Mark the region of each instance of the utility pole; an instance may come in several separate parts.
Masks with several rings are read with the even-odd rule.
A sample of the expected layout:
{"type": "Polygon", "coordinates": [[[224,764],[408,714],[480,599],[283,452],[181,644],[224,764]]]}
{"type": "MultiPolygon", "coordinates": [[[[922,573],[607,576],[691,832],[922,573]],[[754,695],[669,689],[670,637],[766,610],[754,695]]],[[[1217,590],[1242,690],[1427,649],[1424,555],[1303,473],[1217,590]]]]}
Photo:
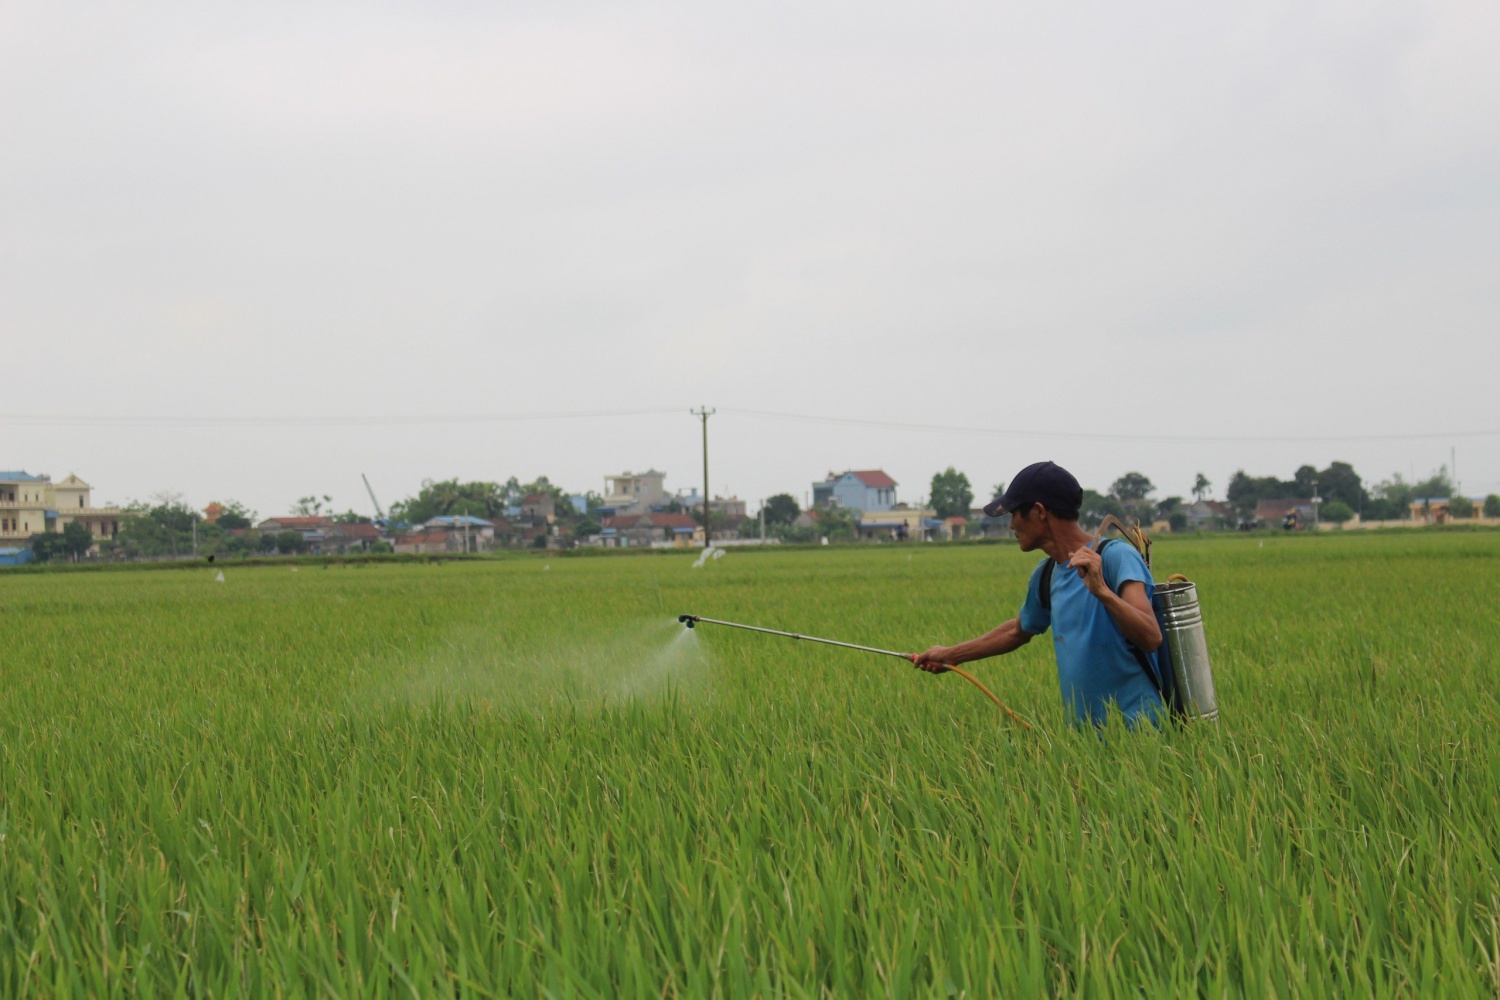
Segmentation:
{"type": "Polygon", "coordinates": [[[697,410],[691,410],[690,413],[701,418],[702,426],[703,470],[703,522],[705,530],[705,538],[704,547],[708,548],[711,544],[711,531],[708,454],[707,423],[708,417],[716,413],[716,409],[710,409],[705,406],[701,405],[697,410]]]}
{"type": "Polygon", "coordinates": [[[1311,499],[1314,515],[1314,529],[1318,529],[1320,520],[1319,511],[1319,507],[1322,498],[1318,494],[1319,481],[1315,479],[1312,481],[1313,489],[1313,495],[1311,499]]]}
{"type": "Polygon", "coordinates": [[[762,498],[760,504],[759,518],[760,526],[760,542],[763,546],[766,541],[766,516],[765,499],[762,498]]]}

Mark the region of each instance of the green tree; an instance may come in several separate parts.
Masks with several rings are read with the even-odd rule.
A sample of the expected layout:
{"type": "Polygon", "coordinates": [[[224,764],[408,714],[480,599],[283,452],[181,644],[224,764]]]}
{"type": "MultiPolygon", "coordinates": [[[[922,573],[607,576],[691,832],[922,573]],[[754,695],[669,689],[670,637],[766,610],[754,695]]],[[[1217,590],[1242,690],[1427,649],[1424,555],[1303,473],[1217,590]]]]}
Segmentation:
{"type": "Polygon", "coordinates": [[[1179,510],[1172,511],[1168,518],[1170,530],[1174,533],[1180,533],[1188,530],[1188,520],[1186,512],[1179,510]]]}
{"type": "Polygon", "coordinates": [[[372,522],[371,518],[353,511],[349,510],[343,513],[331,515],[330,519],[335,523],[342,524],[363,524],[372,522]]]}
{"type": "Polygon", "coordinates": [[[199,553],[222,556],[235,556],[242,557],[251,554],[254,550],[257,539],[253,534],[236,535],[215,525],[206,525],[200,528],[199,553]]]}
{"type": "Polygon", "coordinates": [[[1197,472],[1192,492],[1195,500],[1202,501],[1211,489],[1211,481],[1201,472],[1197,472]]]}
{"type": "Polygon", "coordinates": [[[42,563],[57,561],[66,561],[70,555],[64,533],[46,533],[34,537],[29,546],[36,561],[42,563]]]}
{"type": "Polygon", "coordinates": [[[1364,516],[1370,520],[1387,520],[1406,519],[1410,516],[1409,505],[1414,495],[1411,490],[1411,484],[1406,483],[1399,473],[1393,473],[1391,478],[1375,484],[1370,490],[1369,499],[1364,506],[1364,516]]]}
{"type": "Polygon", "coordinates": [[[419,524],[438,516],[467,515],[486,518],[501,517],[513,498],[516,502],[527,493],[513,476],[504,487],[494,482],[479,481],[460,483],[456,478],[444,481],[424,480],[417,496],[401,500],[392,505],[390,512],[391,520],[419,524]]]}
{"type": "Polygon", "coordinates": [[[90,531],[85,525],[75,521],[66,525],[62,532],[64,554],[71,556],[75,561],[85,555],[94,546],[94,537],[90,531]]]}
{"type": "Polygon", "coordinates": [[[1111,495],[1104,495],[1085,488],[1080,515],[1080,524],[1087,529],[1097,528],[1106,516],[1111,515],[1122,519],[1128,516],[1128,512],[1119,499],[1111,495]]]}
{"type": "Polygon", "coordinates": [[[1226,499],[1232,504],[1239,515],[1243,517],[1252,514],[1261,499],[1285,499],[1291,497],[1295,489],[1294,484],[1282,482],[1274,476],[1264,477],[1251,477],[1242,470],[1238,470],[1231,479],[1226,491],[1226,499]]]}
{"type": "Polygon", "coordinates": [[[247,508],[240,502],[232,500],[220,505],[224,508],[216,522],[222,528],[233,530],[246,529],[251,527],[256,517],[256,512],[247,508]]]}
{"type": "Polygon", "coordinates": [[[1411,490],[1414,499],[1429,499],[1448,498],[1454,493],[1456,488],[1448,472],[1446,464],[1426,479],[1413,484],[1411,490]]]}
{"type": "Polygon", "coordinates": [[[1483,515],[1488,518],[1500,517],[1500,495],[1494,494],[1490,494],[1485,499],[1483,507],[1483,515]]]}
{"type": "Polygon", "coordinates": [[[1455,495],[1450,498],[1447,508],[1449,519],[1466,519],[1472,517],[1473,511],[1472,501],[1460,495],[1455,495]]]}
{"type": "Polygon", "coordinates": [[[1319,519],[1333,523],[1342,524],[1352,519],[1355,515],[1356,511],[1342,499],[1332,499],[1320,506],[1319,519]]]}
{"type": "Polygon", "coordinates": [[[1155,505],[1155,514],[1157,519],[1167,518],[1170,519],[1171,515],[1178,511],[1182,504],[1183,498],[1175,496],[1171,496],[1162,500],[1155,505]]]}
{"type": "Polygon", "coordinates": [[[1141,521],[1149,521],[1154,510],[1149,498],[1155,487],[1146,475],[1136,472],[1129,472],[1112,483],[1110,494],[1116,499],[1129,515],[1141,521]]]}
{"type": "Polygon", "coordinates": [[[331,496],[323,495],[321,499],[315,496],[303,496],[292,506],[292,514],[296,516],[309,517],[323,516],[325,505],[331,505],[331,496]]]}
{"type": "Polygon", "coordinates": [[[772,526],[789,526],[794,522],[801,512],[796,500],[790,495],[785,493],[772,496],[765,501],[765,517],[768,528],[772,526]]]}
{"type": "Polygon", "coordinates": [[[1355,511],[1362,509],[1369,496],[1363,485],[1360,477],[1349,463],[1334,460],[1328,467],[1316,473],[1319,494],[1327,500],[1340,500],[1355,511]]]}
{"type": "Polygon", "coordinates": [[[938,517],[943,518],[968,515],[973,503],[973,492],[966,475],[949,466],[945,471],[933,475],[930,485],[929,503],[938,517]]]}
{"type": "Polygon", "coordinates": [[[820,511],[817,529],[819,535],[829,538],[830,542],[852,541],[858,538],[858,522],[854,513],[845,508],[834,505],[820,511]]]}
{"type": "Polygon", "coordinates": [[[1393,473],[1391,477],[1376,484],[1369,493],[1370,500],[1366,503],[1364,509],[1365,517],[1371,520],[1409,519],[1411,515],[1411,504],[1426,500],[1447,498],[1455,491],[1445,465],[1426,479],[1409,483],[1398,473],[1393,473]]]}
{"type": "Polygon", "coordinates": [[[113,549],[116,554],[128,558],[174,556],[192,552],[193,526],[202,519],[198,512],[188,507],[177,494],[160,494],[153,498],[159,501],[154,507],[135,501],[126,506],[131,515],[123,519],[113,549]]]}
{"type": "Polygon", "coordinates": [[[276,550],[282,554],[294,554],[304,552],[307,546],[306,542],[301,533],[291,530],[276,533],[274,537],[276,550]]]}
{"type": "Polygon", "coordinates": [[[1144,500],[1156,489],[1149,478],[1139,472],[1129,472],[1112,483],[1110,494],[1122,502],[1127,504],[1144,500]]]}

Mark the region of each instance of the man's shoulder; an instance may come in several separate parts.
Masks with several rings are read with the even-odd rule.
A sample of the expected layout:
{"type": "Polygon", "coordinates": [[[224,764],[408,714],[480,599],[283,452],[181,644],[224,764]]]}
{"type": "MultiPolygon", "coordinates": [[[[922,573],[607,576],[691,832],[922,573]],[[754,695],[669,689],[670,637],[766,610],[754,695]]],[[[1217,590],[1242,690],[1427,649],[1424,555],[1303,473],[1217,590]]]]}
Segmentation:
{"type": "Polygon", "coordinates": [[[1132,576],[1139,575],[1149,578],[1150,572],[1142,554],[1130,543],[1122,539],[1113,539],[1108,541],[1101,555],[1101,560],[1107,573],[1114,575],[1121,572],[1128,573],[1132,576]]]}

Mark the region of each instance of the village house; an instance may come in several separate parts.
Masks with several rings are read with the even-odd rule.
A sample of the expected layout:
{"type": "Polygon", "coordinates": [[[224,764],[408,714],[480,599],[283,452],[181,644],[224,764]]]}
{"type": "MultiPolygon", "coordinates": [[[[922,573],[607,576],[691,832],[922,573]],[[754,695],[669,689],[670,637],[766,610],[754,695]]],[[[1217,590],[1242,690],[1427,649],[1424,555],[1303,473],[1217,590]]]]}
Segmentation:
{"type": "Polygon", "coordinates": [[[834,505],[861,512],[878,512],[890,510],[896,505],[896,482],[881,470],[852,470],[839,474],[830,472],[824,481],[812,485],[813,506],[820,507],[834,505]]]}
{"type": "Polygon", "coordinates": [[[1314,506],[1310,498],[1291,498],[1293,499],[1259,500],[1254,513],[1254,519],[1260,526],[1270,528],[1283,528],[1289,515],[1295,515],[1296,527],[1301,528],[1310,527],[1314,522],[1314,506]]]}
{"type": "Polygon", "coordinates": [[[1183,508],[1190,530],[1203,530],[1219,528],[1233,528],[1237,522],[1233,506],[1227,502],[1208,500],[1198,500],[1183,508]]]}
{"type": "Polygon", "coordinates": [[[421,531],[398,536],[394,543],[393,548],[396,553],[417,555],[430,554],[443,554],[459,551],[459,542],[450,531],[421,531]]]}
{"type": "Polygon", "coordinates": [[[532,494],[523,498],[520,504],[520,511],[521,517],[534,523],[539,522],[553,523],[556,519],[556,502],[554,497],[548,494],[532,494]]]}
{"type": "Polygon", "coordinates": [[[381,530],[372,523],[363,522],[349,523],[334,522],[324,528],[323,548],[327,553],[346,554],[369,552],[373,544],[382,540],[381,530]]]}
{"type": "Polygon", "coordinates": [[[858,537],[862,540],[936,540],[946,536],[947,530],[942,519],[937,518],[935,511],[925,508],[913,508],[902,504],[884,510],[864,513],[858,522],[858,537]]]}
{"type": "MultiPolygon", "coordinates": [[[[1454,520],[1463,520],[1453,518],[1450,513],[1451,498],[1420,498],[1412,500],[1409,505],[1409,518],[1417,524],[1444,524],[1454,520]]],[[[1483,514],[1483,500],[1471,501],[1473,508],[1469,515],[1470,518],[1480,518],[1483,514]]]]}
{"type": "Polygon", "coordinates": [[[326,537],[325,528],[333,524],[332,518],[321,516],[280,516],[266,519],[256,526],[257,532],[263,535],[268,534],[274,535],[289,531],[297,532],[301,537],[306,551],[310,554],[322,554],[326,537]]]}
{"type": "MultiPolygon", "coordinates": [[[[307,553],[327,555],[368,552],[373,544],[383,539],[381,529],[372,523],[362,522],[344,523],[327,516],[298,516],[269,517],[256,525],[254,530],[261,535],[274,535],[289,531],[297,532],[301,536],[307,553]]],[[[213,511],[213,517],[206,520],[216,521],[223,508],[215,511],[216,504],[211,504],[206,512],[213,511]]],[[[244,531],[233,531],[232,534],[243,535],[244,531]]]]}
{"type": "Polygon", "coordinates": [[[983,538],[1010,538],[1014,535],[1009,526],[1010,518],[1009,514],[993,517],[986,515],[982,507],[971,509],[969,513],[969,526],[968,533],[983,538]]]}
{"type": "Polygon", "coordinates": [[[664,487],[665,473],[653,469],[640,473],[626,472],[605,477],[606,489],[603,506],[617,515],[645,513],[655,507],[666,505],[671,499],[664,487]]]}
{"type": "Polygon", "coordinates": [[[446,515],[432,518],[421,524],[422,533],[447,532],[453,536],[449,544],[449,551],[476,552],[494,547],[495,527],[491,520],[468,515],[446,515]]]}
{"type": "Polygon", "coordinates": [[[35,535],[61,532],[71,523],[79,523],[88,529],[95,543],[92,551],[97,551],[98,543],[117,537],[121,521],[131,513],[117,507],[94,507],[91,501],[92,486],[75,475],[54,484],[48,475],[32,475],[22,471],[0,471],[0,546],[22,547],[35,535]]]}
{"type": "Polygon", "coordinates": [[[604,518],[601,532],[592,539],[594,543],[607,547],[685,547],[704,544],[703,526],[689,514],[653,512],[644,514],[617,515],[604,518]]]}
{"type": "Polygon", "coordinates": [[[792,522],[793,527],[801,529],[806,529],[815,527],[819,525],[822,519],[821,511],[815,509],[808,509],[800,512],[792,522]]]}
{"type": "MultiPolygon", "coordinates": [[[[710,501],[710,508],[713,512],[722,514],[732,521],[748,517],[748,506],[746,501],[736,496],[727,497],[717,496],[710,501]]],[[[701,519],[702,497],[694,488],[687,491],[680,491],[672,497],[672,502],[684,511],[698,511],[701,519]]]]}

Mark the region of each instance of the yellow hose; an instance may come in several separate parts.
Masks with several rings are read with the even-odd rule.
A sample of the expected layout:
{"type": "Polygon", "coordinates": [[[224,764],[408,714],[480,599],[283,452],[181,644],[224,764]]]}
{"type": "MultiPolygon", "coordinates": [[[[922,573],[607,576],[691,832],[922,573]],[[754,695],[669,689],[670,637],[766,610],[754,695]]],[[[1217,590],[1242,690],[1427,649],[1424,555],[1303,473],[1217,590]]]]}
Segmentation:
{"type": "Polygon", "coordinates": [[[944,666],[951,670],[966,681],[983,691],[985,696],[1001,707],[1001,711],[1008,715],[1027,729],[1031,729],[1031,724],[1015,712],[1011,711],[1010,707],[995,696],[995,692],[981,684],[979,679],[967,670],[961,670],[957,667],[951,667],[946,662],[944,666]]]}
{"type": "Polygon", "coordinates": [[[956,666],[945,664],[941,664],[946,671],[950,671],[957,674],[975,686],[982,692],[1011,719],[1029,731],[1033,727],[1024,719],[1007,706],[982,683],[970,673],[956,666]]]}

